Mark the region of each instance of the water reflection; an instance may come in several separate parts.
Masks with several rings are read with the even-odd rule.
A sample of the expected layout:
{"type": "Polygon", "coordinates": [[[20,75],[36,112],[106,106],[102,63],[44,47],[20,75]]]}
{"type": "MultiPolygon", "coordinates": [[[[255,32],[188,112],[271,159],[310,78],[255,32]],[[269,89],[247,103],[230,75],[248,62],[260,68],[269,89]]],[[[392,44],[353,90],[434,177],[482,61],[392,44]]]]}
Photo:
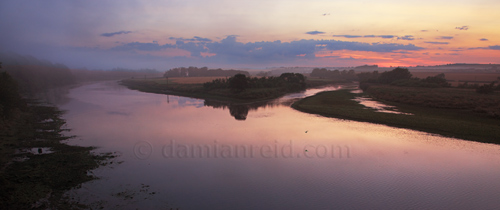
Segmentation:
{"type": "Polygon", "coordinates": [[[413,115],[412,113],[406,113],[398,111],[398,109],[394,106],[384,104],[380,102],[376,101],[369,97],[355,97],[353,100],[366,107],[375,110],[375,112],[390,113],[394,114],[413,115]]]}
{"type": "Polygon", "coordinates": [[[237,120],[246,120],[248,115],[249,111],[253,111],[257,110],[261,107],[272,107],[281,105],[279,104],[278,104],[273,101],[266,101],[250,103],[245,104],[239,103],[224,102],[220,101],[212,100],[205,100],[204,103],[205,106],[212,107],[216,109],[224,109],[222,110],[228,109],[231,116],[232,116],[237,120]]]}
{"type": "MultiPolygon", "coordinates": [[[[60,108],[68,110],[65,116],[72,135],[78,135],[77,139],[70,140],[70,144],[99,147],[101,151],[122,153],[117,162],[124,162],[111,168],[100,168],[92,172],[101,179],[86,183],[71,193],[82,203],[96,203],[95,210],[103,205],[105,209],[323,209],[494,209],[499,206],[500,184],[500,146],[441,137],[427,133],[375,124],[321,117],[300,112],[283,105],[296,97],[292,94],[269,103],[234,108],[233,104],[221,104],[183,97],[144,93],[132,90],[106,88],[111,84],[94,84],[70,90],[71,101],[60,108]],[[208,148],[204,154],[213,154],[206,158],[187,158],[184,148],[208,148]],[[340,158],[338,149],[334,158],[325,157],[326,152],[338,147],[349,148],[350,158],[340,158]],[[248,148],[256,157],[238,156],[226,148],[248,148]],[[173,148],[174,142],[177,148],[174,152],[166,149],[173,148]],[[235,121],[235,116],[247,119],[235,121]],[[280,151],[280,155],[266,151],[280,151]]],[[[294,95],[308,95],[307,91],[294,95]]]]}
{"type": "Polygon", "coordinates": [[[332,85],[318,88],[314,88],[299,92],[295,93],[288,94],[284,96],[277,99],[260,101],[249,103],[237,103],[224,101],[210,100],[205,100],[203,105],[219,109],[228,109],[231,116],[232,116],[237,120],[246,120],[249,112],[258,110],[260,108],[270,108],[278,106],[289,106],[298,99],[313,95],[319,92],[337,90],[342,87],[339,85],[332,85]]]}
{"type": "Polygon", "coordinates": [[[220,108],[224,109],[228,108],[229,110],[230,115],[234,117],[237,120],[246,120],[248,113],[250,109],[256,109],[259,107],[252,107],[247,105],[233,104],[226,104],[214,101],[205,100],[205,103],[204,101],[205,106],[210,106],[216,108],[220,108]]]}

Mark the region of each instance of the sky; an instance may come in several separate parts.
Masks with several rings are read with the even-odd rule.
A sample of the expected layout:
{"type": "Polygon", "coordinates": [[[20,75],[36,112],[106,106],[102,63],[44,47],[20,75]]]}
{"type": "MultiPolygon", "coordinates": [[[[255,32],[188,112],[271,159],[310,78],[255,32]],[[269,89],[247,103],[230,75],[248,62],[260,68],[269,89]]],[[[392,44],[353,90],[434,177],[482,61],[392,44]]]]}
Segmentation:
{"type": "Polygon", "coordinates": [[[12,52],[64,64],[72,68],[106,69],[111,68],[153,68],[164,70],[176,67],[189,66],[216,68],[253,68],[306,66],[315,67],[341,67],[365,65],[394,66],[439,65],[453,63],[500,63],[500,0],[379,0],[375,1],[365,0],[149,0],[70,0],[1,0],[0,5],[0,52],[12,52]]]}

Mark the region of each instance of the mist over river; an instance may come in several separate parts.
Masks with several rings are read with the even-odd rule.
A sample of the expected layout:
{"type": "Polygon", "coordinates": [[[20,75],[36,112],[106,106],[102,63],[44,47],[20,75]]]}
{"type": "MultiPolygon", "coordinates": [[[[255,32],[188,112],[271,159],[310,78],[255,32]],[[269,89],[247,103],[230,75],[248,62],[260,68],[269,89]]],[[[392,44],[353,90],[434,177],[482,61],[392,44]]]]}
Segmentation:
{"type": "Polygon", "coordinates": [[[69,90],[67,100],[57,106],[66,111],[67,128],[73,129],[68,134],[77,136],[69,144],[98,147],[97,152],[115,152],[120,155],[111,164],[92,171],[100,179],[83,184],[81,188],[67,193],[76,200],[94,207],[104,207],[108,209],[284,209],[498,209],[500,205],[500,146],[443,137],[423,132],[391,127],[383,125],[324,117],[300,112],[289,107],[292,101],[325,90],[334,90],[342,87],[338,86],[309,90],[303,93],[291,94],[276,100],[251,104],[228,104],[176,96],[146,93],[128,89],[113,82],[101,82],[77,87],[69,90]]]}

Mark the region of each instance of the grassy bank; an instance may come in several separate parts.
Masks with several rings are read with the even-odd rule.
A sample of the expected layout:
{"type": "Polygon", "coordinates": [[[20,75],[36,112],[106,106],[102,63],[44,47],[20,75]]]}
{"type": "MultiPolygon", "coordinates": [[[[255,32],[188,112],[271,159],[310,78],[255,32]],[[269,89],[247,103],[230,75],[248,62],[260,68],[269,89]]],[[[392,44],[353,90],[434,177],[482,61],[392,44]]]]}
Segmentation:
{"type": "Polygon", "coordinates": [[[66,191],[79,186],[83,183],[96,178],[86,172],[107,163],[112,154],[95,154],[91,151],[95,148],[66,145],[64,141],[72,137],[63,136],[65,122],[61,117],[63,112],[52,106],[31,102],[22,108],[13,110],[12,117],[0,119],[0,159],[1,163],[0,176],[0,205],[4,209],[77,209],[86,207],[70,201],[63,196],[66,191]]]}
{"type": "Polygon", "coordinates": [[[445,136],[458,138],[482,142],[500,144],[500,120],[492,118],[480,113],[465,109],[442,108],[438,108],[407,104],[395,102],[383,101],[385,104],[396,106],[400,112],[411,113],[414,115],[407,115],[377,112],[372,109],[368,109],[364,106],[353,100],[356,96],[367,95],[365,94],[356,94],[344,89],[337,91],[323,92],[313,96],[305,98],[294,103],[292,107],[300,111],[331,117],[383,124],[396,127],[406,128],[438,134],[445,136]]]}
{"type": "MultiPolygon", "coordinates": [[[[122,80],[120,83],[128,88],[145,92],[183,96],[202,99],[210,99],[222,101],[239,102],[243,103],[273,99],[292,92],[284,88],[249,88],[240,92],[236,92],[232,91],[228,88],[222,89],[207,89],[203,87],[203,83],[217,79],[217,77],[198,77],[194,78],[190,77],[185,77],[183,78],[169,78],[131,79],[122,80]]],[[[308,79],[306,82],[306,87],[316,87],[336,83],[330,80],[308,79]]]]}
{"type": "Polygon", "coordinates": [[[390,102],[394,102],[419,106],[435,108],[451,109],[474,112],[481,116],[496,118],[500,119],[500,92],[494,92],[490,94],[479,94],[473,89],[449,88],[429,88],[407,87],[399,87],[387,85],[370,85],[366,92],[377,99],[390,102]]]}
{"type": "MultiPolygon", "coordinates": [[[[233,94],[229,89],[225,90],[220,90],[206,91],[203,87],[203,83],[185,83],[181,78],[179,83],[172,81],[166,82],[166,79],[162,78],[156,78],[152,79],[131,79],[121,80],[120,84],[125,86],[131,89],[140,91],[145,92],[163,94],[182,96],[195,98],[202,99],[210,99],[223,101],[242,102],[248,102],[256,99],[252,97],[253,92],[258,93],[265,90],[246,91],[248,95],[244,97],[233,94]]],[[[272,97],[264,97],[260,100],[270,99],[272,97]]]]}

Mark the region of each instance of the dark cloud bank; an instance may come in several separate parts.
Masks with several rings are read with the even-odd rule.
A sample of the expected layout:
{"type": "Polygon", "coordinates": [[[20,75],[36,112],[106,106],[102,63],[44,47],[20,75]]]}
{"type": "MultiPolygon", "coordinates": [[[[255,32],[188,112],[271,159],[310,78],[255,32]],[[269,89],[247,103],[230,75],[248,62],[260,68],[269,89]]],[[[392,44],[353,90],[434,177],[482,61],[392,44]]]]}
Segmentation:
{"type": "Polygon", "coordinates": [[[120,32],[105,33],[101,34],[101,36],[107,37],[111,37],[117,35],[124,34],[128,34],[133,32],[131,31],[118,31],[120,32]]]}
{"type": "Polygon", "coordinates": [[[315,35],[321,34],[325,34],[325,32],[319,31],[308,31],[310,32],[306,32],[306,34],[315,35]]]}
{"type": "Polygon", "coordinates": [[[167,44],[161,45],[156,42],[150,43],[133,42],[120,45],[110,49],[116,51],[133,51],[137,50],[144,51],[157,51],[169,48],[181,49],[190,52],[192,57],[201,57],[201,53],[209,53],[216,54],[209,59],[216,60],[223,60],[227,62],[236,63],[266,62],[287,60],[291,59],[304,58],[308,59],[315,58],[315,52],[326,50],[333,51],[344,50],[375,52],[416,51],[425,49],[411,44],[381,43],[373,43],[355,42],[332,40],[301,40],[288,42],[274,41],[241,43],[236,40],[236,36],[228,36],[217,43],[209,39],[200,37],[195,37],[191,39],[179,38],[169,38],[172,40],[176,40],[176,44],[167,44]]]}

